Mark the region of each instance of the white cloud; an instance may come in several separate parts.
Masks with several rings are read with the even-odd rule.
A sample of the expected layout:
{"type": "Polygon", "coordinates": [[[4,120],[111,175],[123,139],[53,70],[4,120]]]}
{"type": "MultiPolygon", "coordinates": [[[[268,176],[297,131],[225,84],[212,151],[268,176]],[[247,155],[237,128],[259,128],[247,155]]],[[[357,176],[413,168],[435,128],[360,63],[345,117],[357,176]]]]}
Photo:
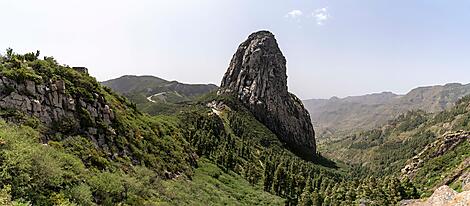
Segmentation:
{"type": "Polygon", "coordinates": [[[284,16],[287,18],[295,18],[299,17],[303,15],[303,12],[300,10],[293,10],[289,12],[284,16]]]}
{"type": "Polygon", "coordinates": [[[323,7],[325,8],[316,9],[312,14],[312,15],[315,19],[317,24],[321,26],[322,25],[330,18],[327,7],[323,7]]]}

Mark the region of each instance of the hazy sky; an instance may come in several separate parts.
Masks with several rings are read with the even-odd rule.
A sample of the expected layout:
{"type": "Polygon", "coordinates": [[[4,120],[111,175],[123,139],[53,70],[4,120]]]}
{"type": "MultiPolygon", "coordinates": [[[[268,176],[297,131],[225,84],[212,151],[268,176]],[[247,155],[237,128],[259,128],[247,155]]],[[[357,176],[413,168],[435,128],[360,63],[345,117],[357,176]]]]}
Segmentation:
{"type": "Polygon", "coordinates": [[[145,74],[188,83],[214,83],[218,85],[236,48],[251,32],[266,29],[274,33],[288,61],[288,79],[290,91],[304,99],[354,95],[385,91],[404,93],[417,86],[440,84],[451,82],[470,83],[470,1],[464,0],[297,0],[143,0],[139,1],[103,0],[0,0],[0,49],[12,48],[19,53],[40,50],[43,55],[55,57],[61,63],[73,66],[87,66],[91,74],[101,81],[127,74],[141,75],[145,74]]]}

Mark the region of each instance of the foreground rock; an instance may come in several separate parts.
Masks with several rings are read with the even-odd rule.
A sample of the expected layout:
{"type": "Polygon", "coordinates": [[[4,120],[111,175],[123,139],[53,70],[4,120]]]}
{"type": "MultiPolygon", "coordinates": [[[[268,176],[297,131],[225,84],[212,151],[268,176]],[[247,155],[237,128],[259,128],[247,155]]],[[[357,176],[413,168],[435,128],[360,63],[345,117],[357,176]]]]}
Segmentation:
{"type": "Polygon", "coordinates": [[[307,159],[312,159],[315,155],[316,151],[315,136],[309,113],[307,112],[302,103],[296,96],[288,92],[287,84],[286,65],[286,60],[279,48],[274,35],[267,31],[260,31],[250,35],[247,40],[240,45],[233,57],[231,61],[228,69],[223,78],[219,94],[227,93],[234,94],[238,97],[260,122],[267,126],[272,131],[295,152],[307,159]]]}
{"type": "MultiPolygon", "coordinates": [[[[48,129],[44,142],[48,141],[48,136],[53,136],[58,132],[65,132],[73,134],[83,134],[89,137],[95,145],[104,149],[108,153],[108,144],[105,139],[112,139],[106,136],[116,136],[115,132],[111,125],[116,116],[103,96],[93,92],[93,97],[85,98],[71,95],[67,90],[64,80],[52,80],[39,84],[29,80],[20,81],[16,81],[0,75],[0,108],[4,111],[11,111],[18,110],[29,116],[35,117],[43,123],[48,129]]],[[[13,122],[17,118],[11,118],[13,122]]]]}
{"type": "Polygon", "coordinates": [[[401,202],[401,206],[466,206],[470,205],[470,191],[466,191],[459,193],[450,188],[446,185],[439,187],[433,194],[433,195],[426,200],[406,200],[401,202]]]}

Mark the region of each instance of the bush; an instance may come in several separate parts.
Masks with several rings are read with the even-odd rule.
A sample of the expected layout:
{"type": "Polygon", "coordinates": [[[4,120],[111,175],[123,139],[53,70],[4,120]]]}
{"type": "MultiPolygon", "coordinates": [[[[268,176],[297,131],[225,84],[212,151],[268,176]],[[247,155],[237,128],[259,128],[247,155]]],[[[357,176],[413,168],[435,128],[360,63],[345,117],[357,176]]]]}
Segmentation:
{"type": "Polygon", "coordinates": [[[3,171],[0,175],[2,185],[11,185],[11,193],[14,198],[20,197],[28,200],[35,204],[41,205],[50,203],[53,194],[62,188],[71,186],[83,181],[86,175],[85,168],[81,161],[72,155],[66,154],[53,147],[39,144],[39,134],[28,127],[18,127],[9,125],[4,122],[0,122],[0,135],[2,144],[1,147],[0,157],[2,161],[0,165],[0,169],[3,171]]]}

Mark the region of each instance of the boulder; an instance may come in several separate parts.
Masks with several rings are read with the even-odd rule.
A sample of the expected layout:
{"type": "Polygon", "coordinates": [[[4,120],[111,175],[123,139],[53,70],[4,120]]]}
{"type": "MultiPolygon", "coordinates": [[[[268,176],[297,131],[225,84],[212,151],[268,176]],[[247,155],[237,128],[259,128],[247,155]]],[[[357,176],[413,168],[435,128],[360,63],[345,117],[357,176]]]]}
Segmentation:
{"type": "Polygon", "coordinates": [[[25,84],[26,90],[30,95],[36,95],[36,87],[34,82],[29,80],[26,80],[25,84]]]}
{"type": "Polygon", "coordinates": [[[446,185],[443,185],[434,191],[434,193],[426,200],[405,200],[400,202],[400,205],[405,206],[454,206],[461,205],[463,206],[470,205],[470,191],[466,191],[459,193],[458,193],[446,185]]]}

